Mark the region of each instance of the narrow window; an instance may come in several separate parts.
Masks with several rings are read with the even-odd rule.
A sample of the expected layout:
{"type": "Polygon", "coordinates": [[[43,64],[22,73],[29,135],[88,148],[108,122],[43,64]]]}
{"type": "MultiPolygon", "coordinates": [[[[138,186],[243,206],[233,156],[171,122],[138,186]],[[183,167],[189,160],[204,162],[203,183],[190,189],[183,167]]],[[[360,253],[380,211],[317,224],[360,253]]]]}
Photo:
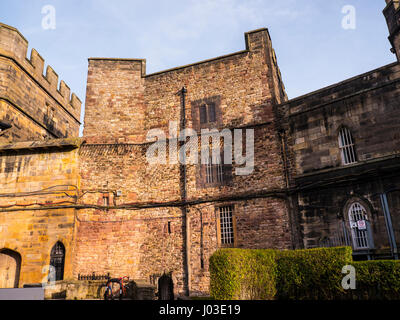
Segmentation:
{"type": "Polygon", "coordinates": [[[219,207],[220,229],[220,234],[221,244],[224,245],[233,245],[234,243],[234,237],[233,216],[233,208],[234,207],[230,206],[219,207]]]}
{"type": "Polygon", "coordinates": [[[223,165],[221,159],[221,154],[220,156],[215,163],[215,169],[216,181],[220,183],[223,183],[224,181],[224,176],[223,165]]]}
{"type": "Polygon", "coordinates": [[[213,168],[212,159],[212,158],[211,155],[208,159],[206,165],[205,163],[206,169],[206,183],[209,184],[214,182],[213,168]]]}
{"type": "Polygon", "coordinates": [[[356,163],[357,161],[356,157],[354,141],[351,133],[349,129],[345,127],[340,130],[338,139],[339,141],[339,146],[343,165],[346,165],[356,163]]]}
{"type": "Polygon", "coordinates": [[[109,196],[107,195],[103,195],[103,206],[108,207],[109,205],[109,196]]]}
{"type": "Polygon", "coordinates": [[[200,108],[200,123],[202,124],[207,123],[207,109],[206,105],[202,105],[200,108]]]}
{"type": "Polygon", "coordinates": [[[64,271],[65,253],[65,249],[64,245],[60,242],[57,242],[53,247],[51,251],[50,262],[50,266],[54,267],[49,272],[49,280],[53,280],[53,279],[56,281],[63,280],[64,271]],[[50,274],[53,273],[54,278],[50,274]]]}
{"type": "Polygon", "coordinates": [[[171,234],[171,223],[169,220],[168,225],[168,233],[171,234]]]}
{"type": "Polygon", "coordinates": [[[221,159],[221,155],[217,158],[213,158],[212,155],[212,150],[210,150],[210,155],[206,164],[205,163],[206,169],[206,183],[209,184],[217,182],[219,183],[223,183],[224,181],[224,174],[223,165],[221,159]]]}
{"type": "Polygon", "coordinates": [[[216,104],[213,103],[209,104],[208,109],[208,122],[216,122],[216,110],[215,105],[216,104]]]}

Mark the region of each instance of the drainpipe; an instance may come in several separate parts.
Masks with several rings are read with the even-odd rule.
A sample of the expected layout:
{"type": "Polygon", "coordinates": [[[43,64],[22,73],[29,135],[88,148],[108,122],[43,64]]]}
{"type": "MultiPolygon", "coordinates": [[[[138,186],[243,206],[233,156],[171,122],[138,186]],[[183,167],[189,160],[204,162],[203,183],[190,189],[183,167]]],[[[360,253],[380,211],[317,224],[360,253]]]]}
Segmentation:
{"type": "MultiPolygon", "coordinates": [[[[182,208],[182,215],[184,218],[184,224],[185,228],[184,232],[185,242],[185,256],[186,290],[186,295],[190,296],[191,281],[190,258],[190,241],[189,243],[190,235],[190,220],[187,213],[187,207],[185,204],[182,208]]],[[[182,163],[180,165],[181,179],[182,183],[181,192],[181,197],[183,202],[186,202],[187,198],[187,186],[186,182],[187,178],[186,157],[186,151],[183,155],[182,163]]],[[[180,93],[182,103],[181,112],[181,122],[179,135],[186,127],[186,97],[187,89],[183,86],[179,93],[180,93]]],[[[185,141],[180,141],[180,150],[185,143],[185,141]]]]}
{"type": "Polygon", "coordinates": [[[397,246],[394,233],[390,212],[387,199],[387,195],[386,193],[382,193],[381,195],[380,193],[380,198],[384,215],[385,219],[385,222],[389,240],[390,245],[391,249],[391,253],[395,260],[398,260],[398,255],[397,246]]]}

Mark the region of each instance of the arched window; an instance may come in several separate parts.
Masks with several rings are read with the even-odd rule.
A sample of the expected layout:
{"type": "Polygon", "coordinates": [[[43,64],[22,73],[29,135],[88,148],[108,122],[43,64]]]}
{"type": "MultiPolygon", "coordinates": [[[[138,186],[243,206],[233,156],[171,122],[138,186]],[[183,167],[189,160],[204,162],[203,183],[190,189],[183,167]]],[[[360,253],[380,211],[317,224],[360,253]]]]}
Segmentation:
{"type": "MultiPolygon", "coordinates": [[[[65,253],[65,249],[64,245],[60,242],[57,242],[53,247],[51,251],[50,262],[50,266],[54,267],[49,269],[49,278],[51,278],[50,274],[53,272],[55,273],[55,277],[54,280],[56,281],[63,280],[64,271],[65,253]]],[[[49,279],[52,280],[54,279],[49,279]]]]}
{"type": "Polygon", "coordinates": [[[374,247],[373,242],[371,230],[370,222],[368,218],[366,209],[362,204],[358,202],[353,202],[350,206],[348,210],[349,221],[353,243],[354,250],[365,249],[370,249],[374,247]]]}
{"type": "Polygon", "coordinates": [[[339,142],[339,147],[341,152],[341,156],[343,165],[345,165],[352,164],[357,162],[357,159],[355,150],[355,146],[354,142],[353,137],[349,129],[345,127],[344,127],[340,130],[338,138],[339,142]]]}

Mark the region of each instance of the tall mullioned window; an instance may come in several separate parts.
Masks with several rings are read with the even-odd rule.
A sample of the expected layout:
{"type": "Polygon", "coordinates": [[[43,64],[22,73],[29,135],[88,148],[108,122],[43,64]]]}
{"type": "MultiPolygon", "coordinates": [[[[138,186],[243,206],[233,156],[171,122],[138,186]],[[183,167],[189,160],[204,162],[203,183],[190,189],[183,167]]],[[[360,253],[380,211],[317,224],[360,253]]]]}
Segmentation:
{"type": "Polygon", "coordinates": [[[340,130],[338,139],[339,141],[339,146],[341,154],[342,163],[345,165],[352,164],[357,162],[357,158],[356,156],[354,140],[352,135],[349,129],[345,127],[344,127],[340,130]]]}

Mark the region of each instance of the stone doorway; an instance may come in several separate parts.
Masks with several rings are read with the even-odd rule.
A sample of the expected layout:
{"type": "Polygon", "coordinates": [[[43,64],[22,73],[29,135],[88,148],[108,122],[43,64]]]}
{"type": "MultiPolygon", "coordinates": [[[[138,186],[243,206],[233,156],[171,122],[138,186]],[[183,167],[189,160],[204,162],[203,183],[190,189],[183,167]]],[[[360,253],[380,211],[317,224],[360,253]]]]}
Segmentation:
{"type": "Polygon", "coordinates": [[[14,251],[7,249],[0,249],[0,288],[18,288],[19,284],[20,271],[21,265],[21,258],[20,254],[14,251]]]}
{"type": "Polygon", "coordinates": [[[173,281],[170,275],[165,274],[159,278],[158,283],[158,294],[159,300],[174,300],[173,285],[173,281]]]}

